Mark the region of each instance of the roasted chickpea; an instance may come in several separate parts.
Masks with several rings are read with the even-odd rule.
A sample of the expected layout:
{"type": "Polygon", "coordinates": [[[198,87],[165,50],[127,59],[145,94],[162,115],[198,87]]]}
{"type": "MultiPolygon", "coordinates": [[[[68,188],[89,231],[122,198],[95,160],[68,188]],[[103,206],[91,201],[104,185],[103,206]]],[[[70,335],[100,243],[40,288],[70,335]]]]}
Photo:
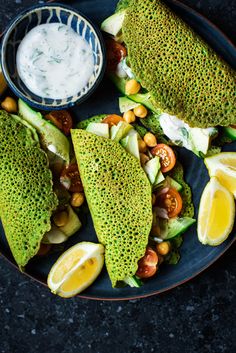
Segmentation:
{"type": "Polygon", "coordinates": [[[139,151],[143,153],[145,153],[147,149],[146,143],[141,139],[139,139],[138,142],[139,151]]]}
{"type": "Polygon", "coordinates": [[[125,90],[125,93],[128,95],[136,94],[140,91],[141,87],[141,85],[134,79],[132,79],[126,82],[125,90]]]}
{"type": "Polygon", "coordinates": [[[156,248],[158,253],[159,254],[163,256],[167,255],[169,253],[170,249],[170,243],[168,242],[162,242],[158,244],[157,244],[156,248]]]}
{"type": "Polygon", "coordinates": [[[149,157],[145,154],[144,153],[140,153],[140,161],[142,166],[143,166],[149,161],[149,157]]]}
{"type": "Polygon", "coordinates": [[[85,198],[83,193],[74,193],[73,195],[72,193],[71,204],[74,207],[80,207],[84,202],[85,198]]]}
{"type": "Polygon", "coordinates": [[[53,220],[56,226],[61,227],[65,226],[67,224],[68,220],[68,213],[66,211],[62,211],[57,213],[53,216],[53,220]]]}
{"type": "Polygon", "coordinates": [[[18,110],[17,103],[14,99],[10,97],[6,97],[4,101],[1,103],[1,107],[5,110],[10,113],[17,113],[18,110]]]}
{"type": "Polygon", "coordinates": [[[149,132],[147,133],[146,133],[143,139],[144,139],[144,141],[148,147],[155,147],[157,144],[157,140],[154,134],[153,134],[149,132]]]}
{"type": "Polygon", "coordinates": [[[136,117],[132,110],[130,110],[128,111],[123,114],[123,118],[127,123],[131,123],[135,122],[136,118],[136,117]]]}
{"type": "Polygon", "coordinates": [[[148,112],[145,106],[141,105],[138,106],[133,109],[135,116],[139,117],[140,118],[145,118],[147,116],[148,112]]]}

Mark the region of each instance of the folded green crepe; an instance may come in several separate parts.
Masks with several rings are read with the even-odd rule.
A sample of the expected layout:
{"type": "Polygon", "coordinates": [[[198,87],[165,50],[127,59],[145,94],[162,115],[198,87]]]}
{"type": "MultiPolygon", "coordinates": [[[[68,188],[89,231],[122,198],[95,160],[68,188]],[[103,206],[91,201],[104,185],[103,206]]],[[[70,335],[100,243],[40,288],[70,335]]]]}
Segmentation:
{"type": "Polygon", "coordinates": [[[236,74],[202,39],[160,0],[122,0],[118,6],[118,10],[126,8],[126,13],[122,28],[123,36],[128,51],[128,62],[135,76],[141,83],[142,87],[151,94],[150,102],[156,109],[160,109],[183,120],[191,126],[204,128],[218,125],[225,126],[236,123],[236,74]]]}
{"type": "Polygon", "coordinates": [[[58,202],[57,198],[53,191],[52,184],[52,175],[49,169],[47,157],[45,153],[40,147],[36,131],[25,123],[23,123],[19,117],[10,115],[4,111],[0,111],[0,216],[9,245],[16,262],[21,268],[25,266],[32,257],[36,255],[39,249],[40,243],[45,233],[51,229],[51,223],[50,219],[53,211],[56,209],[58,202]]]}
{"type": "Polygon", "coordinates": [[[138,260],[144,255],[146,248],[152,224],[152,192],[150,183],[138,160],[130,154],[118,143],[112,140],[101,137],[80,129],[72,130],[72,139],[85,194],[99,241],[105,246],[105,258],[107,268],[113,287],[120,281],[135,274],[138,268],[138,260]]]}

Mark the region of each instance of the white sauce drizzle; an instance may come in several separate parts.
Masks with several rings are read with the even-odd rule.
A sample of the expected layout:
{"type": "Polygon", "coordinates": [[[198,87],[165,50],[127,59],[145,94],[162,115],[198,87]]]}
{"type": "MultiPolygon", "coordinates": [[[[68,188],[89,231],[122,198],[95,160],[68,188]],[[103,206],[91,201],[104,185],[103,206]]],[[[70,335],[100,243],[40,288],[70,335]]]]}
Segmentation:
{"type": "Polygon", "coordinates": [[[87,85],[93,73],[94,64],[92,48],[86,41],[69,26],[59,23],[50,23],[37,26],[27,33],[20,44],[18,48],[16,60],[18,73],[21,79],[29,90],[40,97],[55,99],[64,99],[77,94],[87,85]]]}

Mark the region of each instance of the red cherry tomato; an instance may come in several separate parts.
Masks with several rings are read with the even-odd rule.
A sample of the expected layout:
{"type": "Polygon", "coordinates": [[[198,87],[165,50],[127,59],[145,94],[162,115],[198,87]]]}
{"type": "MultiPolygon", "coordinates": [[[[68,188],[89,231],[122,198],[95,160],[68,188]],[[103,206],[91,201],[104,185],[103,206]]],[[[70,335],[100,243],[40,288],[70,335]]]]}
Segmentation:
{"type": "Polygon", "coordinates": [[[114,114],[110,115],[109,115],[101,121],[103,122],[101,123],[107,123],[109,126],[110,127],[114,126],[112,125],[117,125],[120,121],[124,121],[124,120],[121,116],[114,114]]]}
{"type": "Polygon", "coordinates": [[[75,192],[82,192],[83,190],[83,188],[79,172],[77,164],[73,163],[75,164],[70,164],[70,165],[65,167],[62,172],[60,177],[60,181],[63,186],[69,191],[74,193],[75,192]]]}
{"type": "Polygon", "coordinates": [[[156,199],[156,204],[158,207],[166,209],[169,218],[171,218],[175,217],[180,214],[183,204],[182,198],[177,190],[173,188],[169,188],[166,192],[159,194],[156,199]]]}
{"type": "Polygon", "coordinates": [[[165,144],[157,144],[151,151],[152,155],[157,156],[160,158],[161,168],[161,170],[164,174],[172,169],[173,169],[176,163],[176,157],[172,148],[165,144]]]}
{"type": "Polygon", "coordinates": [[[125,47],[119,43],[112,39],[108,39],[106,40],[107,58],[107,68],[108,72],[112,72],[116,70],[117,66],[120,62],[121,60],[127,56],[127,52],[125,47]]]}
{"type": "Polygon", "coordinates": [[[60,111],[55,111],[51,112],[44,117],[48,120],[49,120],[59,129],[66,135],[69,135],[73,125],[73,121],[71,116],[69,112],[65,110],[58,110],[60,111]]]}
{"type": "Polygon", "coordinates": [[[147,247],[144,257],[139,260],[138,265],[138,269],[136,273],[137,276],[142,279],[148,278],[154,276],[157,270],[158,258],[158,257],[157,253],[150,247],[147,247]]]}

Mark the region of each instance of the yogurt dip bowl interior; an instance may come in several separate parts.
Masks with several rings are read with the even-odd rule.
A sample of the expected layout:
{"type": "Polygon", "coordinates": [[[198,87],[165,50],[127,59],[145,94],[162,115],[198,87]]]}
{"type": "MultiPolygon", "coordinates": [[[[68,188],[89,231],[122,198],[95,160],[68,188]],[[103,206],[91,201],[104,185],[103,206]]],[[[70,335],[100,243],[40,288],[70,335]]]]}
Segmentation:
{"type": "Polygon", "coordinates": [[[83,15],[70,7],[58,4],[41,5],[30,8],[17,16],[11,23],[6,31],[2,41],[1,59],[2,71],[7,82],[12,91],[19,97],[35,108],[43,110],[56,110],[65,109],[82,102],[94,91],[100,82],[104,74],[105,68],[105,48],[102,36],[99,30],[83,15]],[[25,37],[35,26],[56,23],[68,26],[81,37],[86,41],[91,49],[93,57],[93,71],[86,85],[75,94],[70,96],[57,98],[45,97],[40,96],[32,92],[25,84],[22,80],[17,69],[17,52],[20,44],[25,37]]]}

